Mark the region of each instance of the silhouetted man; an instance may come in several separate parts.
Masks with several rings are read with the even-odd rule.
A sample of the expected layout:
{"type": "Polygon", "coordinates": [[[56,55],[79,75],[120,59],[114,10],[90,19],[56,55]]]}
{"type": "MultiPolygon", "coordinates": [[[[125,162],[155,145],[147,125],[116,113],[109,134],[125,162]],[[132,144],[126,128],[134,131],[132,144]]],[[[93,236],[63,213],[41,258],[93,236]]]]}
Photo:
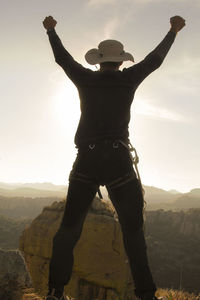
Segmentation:
{"type": "Polygon", "coordinates": [[[75,61],[69,53],[63,46],[55,30],[56,22],[51,16],[45,18],[43,25],[47,31],[56,61],[62,68],[78,89],[81,106],[81,116],[75,138],[75,143],[78,150],[78,154],[69,177],[69,185],[66,205],[62,221],[53,241],[53,249],[49,271],[49,291],[46,299],[51,300],[66,299],[63,293],[64,287],[70,280],[73,266],[73,250],[80,237],[85,218],[92,201],[100,185],[105,185],[108,191],[111,200],[117,212],[123,235],[124,246],[129,260],[130,267],[135,285],[135,293],[141,300],[156,300],[156,288],[148,264],[143,228],[143,210],[144,202],[140,182],[134,169],[130,155],[128,126],[130,119],[130,109],[136,89],[147,76],[161,65],[173,42],[177,33],[185,26],[185,20],[178,15],[170,19],[171,26],[170,30],[158,46],[140,62],[122,71],[118,70],[123,61],[135,61],[130,53],[125,52],[122,44],[115,40],[106,40],[101,42],[98,47],[88,51],[85,56],[87,62],[92,65],[99,64],[101,68],[97,71],[93,71],[84,67],[75,61]]]}

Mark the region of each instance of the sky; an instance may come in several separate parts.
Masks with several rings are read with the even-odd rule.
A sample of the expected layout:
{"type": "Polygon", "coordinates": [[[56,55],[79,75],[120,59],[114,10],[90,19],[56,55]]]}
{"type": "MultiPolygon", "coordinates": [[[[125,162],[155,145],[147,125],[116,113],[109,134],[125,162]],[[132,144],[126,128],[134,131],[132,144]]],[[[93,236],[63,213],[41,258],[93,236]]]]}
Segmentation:
{"type": "MultiPolygon", "coordinates": [[[[177,35],[174,43],[160,68],[147,77],[137,89],[131,110],[131,121],[129,127],[131,142],[136,148],[140,158],[139,169],[143,183],[167,190],[175,189],[182,192],[187,192],[195,188],[200,188],[200,104],[199,100],[200,90],[200,40],[199,36],[200,24],[200,0],[76,0],[72,1],[60,0],[22,0],[14,1],[8,0],[1,3],[0,20],[1,33],[0,114],[0,181],[9,183],[20,182],[51,182],[55,184],[68,184],[68,178],[76,153],[74,137],[80,116],[79,99],[76,89],[59,66],[55,62],[49,42],[42,22],[45,17],[51,15],[57,20],[56,30],[66,48],[77,61],[87,68],[96,69],[85,62],[84,55],[89,49],[94,48],[104,39],[116,39],[123,43],[126,51],[132,53],[136,63],[140,61],[157,46],[170,29],[170,17],[180,14],[186,21],[186,26],[177,35]]],[[[133,65],[127,61],[121,68],[133,65]]]]}

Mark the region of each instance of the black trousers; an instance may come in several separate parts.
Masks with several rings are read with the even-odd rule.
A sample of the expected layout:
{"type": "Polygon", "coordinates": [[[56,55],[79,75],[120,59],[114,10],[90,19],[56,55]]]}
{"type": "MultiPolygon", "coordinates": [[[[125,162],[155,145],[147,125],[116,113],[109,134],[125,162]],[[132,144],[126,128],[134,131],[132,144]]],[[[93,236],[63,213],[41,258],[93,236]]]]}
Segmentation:
{"type": "Polygon", "coordinates": [[[99,185],[105,185],[108,191],[111,200],[117,212],[122,231],[125,250],[127,254],[135,286],[135,294],[139,297],[148,292],[154,294],[156,288],[148,264],[143,228],[143,208],[144,202],[140,184],[135,174],[130,156],[129,150],[119,143],[115,141],[104,141],[99,143],[84,147],[79,150],[70,175],[68,192],[65,210],[61,224],[53,240],[53,249],[49,271],[49,287],[58,288],[67,284],[71,277],[73,265],[73,250],[80,237],[84,221],[90,206],[98,189],[99,185]]]}

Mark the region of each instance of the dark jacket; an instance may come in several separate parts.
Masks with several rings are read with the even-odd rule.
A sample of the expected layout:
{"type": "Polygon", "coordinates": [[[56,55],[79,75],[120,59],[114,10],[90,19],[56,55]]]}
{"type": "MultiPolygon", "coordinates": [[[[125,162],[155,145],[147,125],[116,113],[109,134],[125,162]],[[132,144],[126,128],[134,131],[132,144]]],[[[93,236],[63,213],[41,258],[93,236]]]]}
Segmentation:
{"type": "Polygon", "coordinates": [[[77,131],[75,137],[75,143],[78,147],[84,143],[91,143],[98,140],[107,139],[117,139],[128,140],[129,134],[128,127],[130,119],[130,109],[134,96],[136,90],[139,85],[147,76],[161,65],[171,46],[174,41],[176,34],[170,31],[156,48],[140,62],[128,68],[124,68],[123,71],[93,71],[76,62],[66,49],[63,46],[54,29],[47,32],[52,47],[56,62],[61,66],[67,75],[77,87],[79,94],[81,105],[81,115],[77,131]]]}

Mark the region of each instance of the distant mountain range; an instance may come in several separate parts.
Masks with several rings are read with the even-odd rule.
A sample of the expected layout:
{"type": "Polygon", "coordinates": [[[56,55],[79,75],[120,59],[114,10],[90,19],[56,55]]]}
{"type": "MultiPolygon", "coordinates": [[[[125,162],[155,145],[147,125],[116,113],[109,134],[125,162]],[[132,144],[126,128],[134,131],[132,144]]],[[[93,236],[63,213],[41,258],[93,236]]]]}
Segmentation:
{"type": "Polygon", "coordinates": [[[30,188],[42,190],[47,190],[56,191],[62,189],[66,187],[65,185],[56,185],[50,182],[38,183],[6,183],[0,182],[0,188],[4,189],[8,189],[25,188],[30,188]]]}
{"type": "MultiPolygon", "coordinates": [[[[147,210],[155,210],[159,209],[170,210],[183,210],[193,208],[200,208],[200,189],[194,189],[187,193],[181,193],[177,191],[173,190],[167,191],[151,186],[144,186],[145,193],[144,198],[146,202],[147,207],[146,205],[147,210]]],[[[104,199],[108,199],[108,195],[106,189],[102,188],[102,194],[104,199]]]]}
{"type": "Polygon", "coordinates": [[[23,183],[25,184],[15,183],[11,184],[5,183],[0,182],[0,196],[13,197],[60,197],[62,198],[66,196],[67,188],[67,186],[61,185],[55,185],[51,183],[23,183]]]}
{"type": "MultiPolygon", "coordinates": [[[[187,193],[181,193],[177,191],[173,190],[168,191],[151,186],[144,186],[145,192],[145,200],[147,204],[147,209],[150,210],[162,209],[169,210],[177,210],[193,208],[200,208],[200,189],[194,189],[187,193]]],[[[65,199],[67,192],[67,185],[55,185],[51,183],[23,183],[25,184],[17,183],[9,184],[0,182],[0,198],[4,197],[9,198],[21,197],[26,198],[56,198],[65,199]]],[[[109,199],[107,191],[105,187],[101,187],[101,191],[104,199],[108,200],[109,199]]]]}

